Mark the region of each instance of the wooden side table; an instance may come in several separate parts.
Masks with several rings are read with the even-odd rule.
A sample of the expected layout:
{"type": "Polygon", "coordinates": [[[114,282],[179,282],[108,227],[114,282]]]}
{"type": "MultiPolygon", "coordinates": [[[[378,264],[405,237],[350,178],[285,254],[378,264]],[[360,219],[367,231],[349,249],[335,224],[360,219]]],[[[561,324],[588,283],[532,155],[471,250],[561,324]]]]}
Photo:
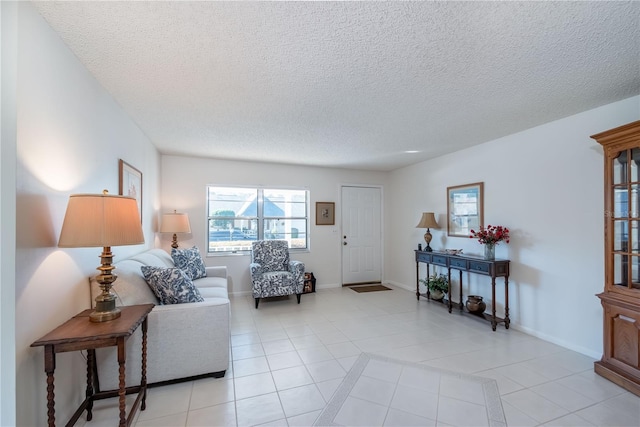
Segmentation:
{"type": "Polygon", "coordinates": [[[147,314],[154,308],[153,304],[140,305],[121,307],[121,317],[111,321],[100,323],[89,322],[89,314],[94,310],[88,309],[80,313],[33,343],[31,347],[44,346],[44,363],[47,376],[47,393],[48,423],[49,427],[55,427],[54,376],[55,364],[55,354],[72,351],[87,350],[87,379],[86,398],[70,419],[66,426],[74,425],[86,408],[88,422],[92,419],[93,401],[118,396],[120,415],[119,426],[130,426],[139,404],[145,411],[146,401],[147,314]],[[117,353],[119,368],[119,390],[103,391],[94,391],[95,374],[96,370],[95,349],[110,346],[117,346],[117,353]],[[127,388],[125,384],[125,377],[126,341],[142,323],[142,368],[141,385],[127,388]],[[125,395],[138,392],[138,395],[126,419],[125,395]]]}

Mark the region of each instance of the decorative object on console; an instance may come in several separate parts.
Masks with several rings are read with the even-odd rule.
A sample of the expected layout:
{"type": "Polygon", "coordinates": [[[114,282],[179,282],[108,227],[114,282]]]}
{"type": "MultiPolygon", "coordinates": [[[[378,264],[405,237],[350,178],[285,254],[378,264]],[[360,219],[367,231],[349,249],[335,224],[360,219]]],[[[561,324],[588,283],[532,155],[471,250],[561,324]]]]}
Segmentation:
{"type": "Polygon", "coordinates": [[[430,247],[430,243],[432,239],[432,236],[430,232],[430,228],[436,229],[439,227],[436,221],[435,216],[433,212],[424,212],[419,223],[415,228],[426,228],[427,230],[424,236],[426,244],[424,251],[428,252],[432,252],[432,248],[430,247]]]}
{"type": "Polygon", "coordinates": [[[485,228],[481,226],[479,231],[471,230],[470,238],[474,238],[478,239],[478,242],[484,245],[484,259],[491,260],[495,259],[495,245],[496,245],[503,241],[508,244],[510,240],[510,232],[507,227],[499,226],[493,226],[489,225],[485,228]]]}
{"type": "Polygon", "coordinates": [[[449,236],[460,237],[469,237],[471,229],[483,226],[483,182],[456,186],[447,188],[447,232],[449,236]]]}
{"type": "Polygon", "coordinates": [[[162,233],[173,233],[172,248],[178,248],[177,233],[191,233],[189,218],[186,213],[178,213],[175,209],[173,213],[167,213],[163,214],[161,226],[160,231],[162,233]]]}
{"type": "Polygon", "coordinates": [[[434,272],[428,279],[420,279],[420,282],[427,286],[427,287],[430,292],[430,298],[437,300],[442,300],[445,294],[447,294],[449,289],[449,285],[448,276],[443,274],[439,274],[434,272]]]}
{"type": "Polygon", "coordinates": [[[486,308],[486,304],[483,300],[483,296],[473,295],[468,295],[467,300],[465,305],[467,309],[470,313],[479,314],[483,314],[486,308]]]}
{"type": "Polygon", "coordinates": [[[459,255],[463,253],[463,249],[445,249],[444,252],[449,255],[459,255]]]}
{"type": "Polygon", "coordinates": [[[110,247],[115,246],[143,244],[144,240],[137,203],[135,199],[131,197],[111,195],[105,189],[103,194],[76,194],[70,196],[59,240],[58,246],[64,248],[95,247],[104,247],[101,256],[102,265],[97,268],[100,272],[96,279],[100,286],[101,294],[96,297],[96,307],[89,317],[91,322],[103,322],[112,320],[121,316],[120,309],[116,307],[116,296],[110,291],[117,277],[112,271],[116,268],[112,265],[113,257],[110,247]]]}

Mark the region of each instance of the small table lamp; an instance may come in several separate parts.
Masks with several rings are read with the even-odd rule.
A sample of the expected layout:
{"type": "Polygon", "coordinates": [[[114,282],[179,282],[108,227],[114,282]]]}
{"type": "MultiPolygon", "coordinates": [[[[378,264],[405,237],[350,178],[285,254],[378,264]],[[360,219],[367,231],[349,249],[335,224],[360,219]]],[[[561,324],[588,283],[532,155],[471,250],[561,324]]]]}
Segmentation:
{"type": "Polygon", "coordinates": [[[177,233],[191,233],[190,223],[187,213],[177,213],[174,209],[174,213],[165,213],[162,218],[160,232],[163,233],[173,233],[172,248],[178,248],[177,233]]]}
{"type": "Polygon", "coordinates": [[[95,298],[96,306],[94,311],[90,315],[90,322],[103,322],[117,319],[121,314],[115,303],[116,296],[110,291],[117,277],[113,272],[115,268],[112,264],[113,257],[111,246],[144,244],[144,237],[136,200],[130,197],[107,194],[106,190],[101,194],[76,194],[70,196],[58,244],[62,248],[97,247],[104,247],[101,256],[102,265],[96,269],[101,272],[96,278],[103,292],[95,298]]]}
{"type": "Polygon", "coordinates": [[[426,243],[426,247],[424,250],[428,252],[432,252],[432,248],[430,247],[430,243],[432,239],[432,236],[430,232],[430,228],[438,229],[438,225],[436,221],[435,216],[433,212],[424,212],[419,223],[415,228],[426,228],[427,230],[425,234],[424,233],[424,238],[426,243]]]}

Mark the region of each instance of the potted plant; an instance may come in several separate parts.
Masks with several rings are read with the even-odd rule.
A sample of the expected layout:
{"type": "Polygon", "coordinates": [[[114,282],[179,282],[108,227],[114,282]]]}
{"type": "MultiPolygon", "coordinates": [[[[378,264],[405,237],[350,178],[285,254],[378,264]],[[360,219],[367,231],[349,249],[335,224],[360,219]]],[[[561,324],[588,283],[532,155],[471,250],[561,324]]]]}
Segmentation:
{"type": "Polygon", "coordinates": [[[427,286],[427,287],[430,292],[430,297],[435,300],[442,300],[444,296],[448,291],[449,282],[448,280],[448,276],[443,274],[434,273],[427,279],[420,279],[420,282],[427,286]]]}

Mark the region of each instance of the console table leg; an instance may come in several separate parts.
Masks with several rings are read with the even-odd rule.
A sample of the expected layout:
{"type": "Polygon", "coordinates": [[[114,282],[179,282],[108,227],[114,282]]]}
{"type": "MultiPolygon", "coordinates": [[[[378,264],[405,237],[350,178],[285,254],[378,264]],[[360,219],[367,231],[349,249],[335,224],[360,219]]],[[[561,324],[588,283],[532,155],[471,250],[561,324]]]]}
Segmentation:
{"type": "Polygon", "coordinates": [[[505,329],[509,329],[510,322],[509,313],[509,305],[508,284],[508,276],[506,276],[505,279],[505,329]]]}
{"type": "Polygon", "coordinates": [[[45,345],[45,371],[47,375],[47,403],[48,427],[55,427],[55,417],[54,382],[55,360],[55,355],[53,345],[45,345]]]}
{"type": "Polygon", "coordinates": [[[496,300],[495,293],[496,295],[495,288],[495,277],[492,277],[492,317],[491,322],[492,326],[492,330],[495,331],[497,326],[496,315],[496,305],[495,298],[496,300]]]}
{"type": "Polygon", "coordinates": [[[419,262],[416,262],[416,298],[419,302],[420,297],[419,288],[419,262]]]}

